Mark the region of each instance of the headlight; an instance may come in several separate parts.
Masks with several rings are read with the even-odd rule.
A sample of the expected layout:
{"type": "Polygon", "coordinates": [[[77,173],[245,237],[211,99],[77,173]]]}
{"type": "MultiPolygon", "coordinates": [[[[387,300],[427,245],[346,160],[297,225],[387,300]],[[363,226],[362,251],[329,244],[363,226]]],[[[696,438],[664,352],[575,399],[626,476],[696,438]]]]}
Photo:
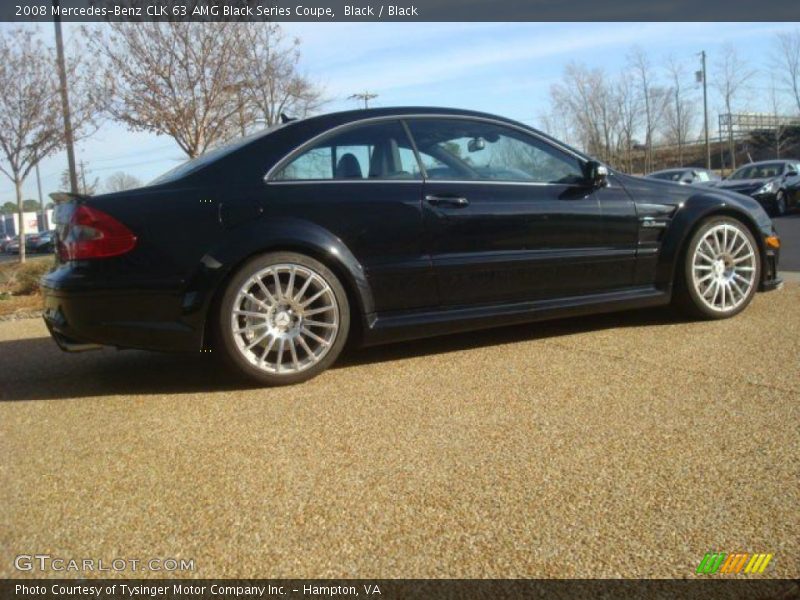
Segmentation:
{"type": "Polygon", "coordinates": [[[759,194],[767,194],[775,192],[777,190],[778,186],[777,182],[773,180],[767,183],[760,188],[754,193],[759,194]]]}

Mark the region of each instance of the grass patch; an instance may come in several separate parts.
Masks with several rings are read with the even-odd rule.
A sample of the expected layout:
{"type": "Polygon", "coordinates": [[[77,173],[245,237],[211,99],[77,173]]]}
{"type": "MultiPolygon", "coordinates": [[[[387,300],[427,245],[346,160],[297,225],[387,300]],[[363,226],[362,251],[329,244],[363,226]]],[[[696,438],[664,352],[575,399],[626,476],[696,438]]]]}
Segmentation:
{"type": "Polygon", "coordinates": [[[53,256],[47,256],[29,257],[23,265],[15,261],[0,264],[0,315],[8,314],[22,310],[32,310],[41,307],[41,299],[39,295],[39,279],[53,266],[53,256]]]}

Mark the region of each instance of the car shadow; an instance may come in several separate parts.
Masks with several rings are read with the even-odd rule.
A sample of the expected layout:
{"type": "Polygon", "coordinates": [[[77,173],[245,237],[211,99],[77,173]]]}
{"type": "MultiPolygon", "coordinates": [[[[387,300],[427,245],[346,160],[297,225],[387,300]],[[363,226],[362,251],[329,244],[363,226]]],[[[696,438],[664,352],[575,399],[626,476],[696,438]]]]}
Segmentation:
{"type": "MultiPolygon", "coordinates": [[[[73,354],[62,353],[48,336],[0,342],[0,356],[4,357],[0,371],[0,402],[65,399],[104,396],[187,394],[254,389],[259,388],[223,366],[219,358],[209,354],[175,354],[109,349],[73,354]]],[[[682,319],[666,308],[659,308],[532,323],[365,348],[347,348],[333,368],[350,368],[414,357],[460,351],[614,328],[671,325],[682,323],[682,319]]]]}

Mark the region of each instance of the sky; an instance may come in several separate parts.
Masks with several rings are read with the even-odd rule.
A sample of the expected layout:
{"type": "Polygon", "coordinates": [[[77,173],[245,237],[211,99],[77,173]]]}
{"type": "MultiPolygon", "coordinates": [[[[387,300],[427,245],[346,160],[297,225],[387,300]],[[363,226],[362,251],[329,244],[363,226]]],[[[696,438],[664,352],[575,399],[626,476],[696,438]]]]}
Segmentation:
{"type": "MultiPolygon", "coordinates": [[[[704,49],[708,55],[709,82],[714,81],[716,64],[726,43],[732,43],[756,74],[745,87],[735,110],[771,112],[769,93],[775,33],[796,29],[799,23],[283,23],[286,36],[301,38],[301,70],[324,88],[329,103],[322,109],[326,112],[356,108],[356,103],[347,96],[365,90],[379,94],[370,106],[428,105],[474,109],[506,116],[535,126],[541,124],[541,116],[549,109],[549,89],[560,80],[565,66],[574,61],[615,74],[625,67],[627,54],[635,44],[645,50],[665,81],[668,75],[663,67],[669,55],[684,64],[687,76],[684,87],[702,103],[702,87],[694,83],[694,71],[700,68],[699,52],[704,49]]],[[[76,144],[76,159],[86,163],[89,180],[103,179],[121,170],[146,183],[186,158],[169,137],[127,130],[124,126],[106,121],[92,137],[76,144]]],[[[40,166],[43,195],[60,189],[60,177],[68,162],[63,151],[44,160],[40,166]]],[[[709,117],[713,131],[722,103],[710,86],[709,117]]],[[[6,179],[0,180],[0,204],[15,200],[13,185],[6,179]]],[[[35,174],[30,175],[23,188],[25,198],[38,198],[35,174]]],[[[66,24],[65,37],[77,34],[77,26],[66,24]]],[[[41,29],[47,37],[52,29],[41,29]]]]}

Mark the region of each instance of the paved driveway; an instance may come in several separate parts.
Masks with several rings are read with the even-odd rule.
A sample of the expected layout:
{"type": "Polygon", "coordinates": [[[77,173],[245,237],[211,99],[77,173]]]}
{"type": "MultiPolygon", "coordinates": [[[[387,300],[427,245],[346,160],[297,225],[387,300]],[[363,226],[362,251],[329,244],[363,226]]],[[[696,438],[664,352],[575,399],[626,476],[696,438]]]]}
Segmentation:
{"type": "Polygon", "coordinates": [[[645,311],[504,329],[350,353],[343,365],[304,385],[278,389],[249,388],[217,369],[209,356],[175,356],[109,350],[70,356],[57,351],[38,319],[0,323],[0,574],[13,577],[13,555],[44,552],[63,557],[179,557],[196,559],[195,576],[334,577],[690,577],[708,550],[774,553],[770,576],[799,577],[800,573],[800,286],[790,285],[781,291],[760,295],[743,315],[724,322],[681,322],[663,311],[645,311]]]}
{"type": "Polygon", "coordinates": [[[774,219],[774,223],[782,242],[780,264],[780,270],[800,272],[800,212],[794,212],[793,214],[774,219]]]}

